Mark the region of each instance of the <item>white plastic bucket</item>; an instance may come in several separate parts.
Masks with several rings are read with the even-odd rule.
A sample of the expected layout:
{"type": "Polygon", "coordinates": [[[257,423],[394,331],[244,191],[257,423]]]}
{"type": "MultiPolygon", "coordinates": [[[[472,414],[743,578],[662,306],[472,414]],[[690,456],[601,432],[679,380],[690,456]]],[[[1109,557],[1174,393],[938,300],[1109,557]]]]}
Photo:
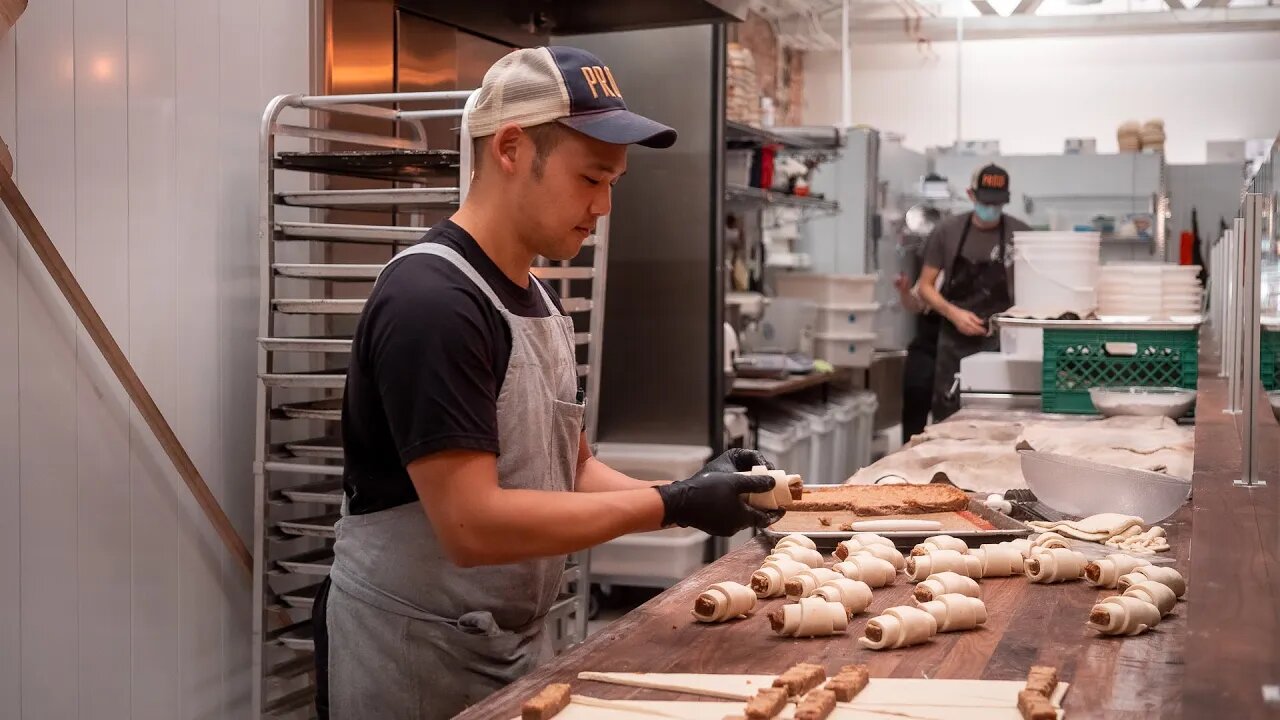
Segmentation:
{"type": "Polygon", "coordinates": [[[775,283],[778,296],[811,300],[820,305],[845,304],[865,304],[873,302],[877,275],[858,275],[795,273],[784,273],[776,276],[775,283]]]}
{"type": "Polygon", "coordinates": [[[1098,278],[1099,258],[1097,248],[1091,243],[1067,243],[1049,248],[1019,242],[1015,233],[1014,257],[1015,305],[1021,310],[1032,315],[1054,315],[1067,312],[1073,312],[1083,316],[1094,311],[1097,307],[1096,286],[1098,278]]]}

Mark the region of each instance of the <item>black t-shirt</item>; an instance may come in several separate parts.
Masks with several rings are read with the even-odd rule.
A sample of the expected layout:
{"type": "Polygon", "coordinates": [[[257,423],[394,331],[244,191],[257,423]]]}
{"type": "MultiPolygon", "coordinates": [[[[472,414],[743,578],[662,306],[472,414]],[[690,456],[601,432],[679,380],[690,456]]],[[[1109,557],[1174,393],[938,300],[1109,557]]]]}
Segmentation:
{"type": "MultiPolygon", "coordinates": [[[[364,514],[398,506],[418,499],[405,467],[414,460],[438,451],[464,449],[499,454],[496,402],[507,368],[512,344],[510,328],[484,292],[446,258],[426,254],[409,256],[389,265],[376,285],[357,324],[346,381],[341,423],[345,457],[344,488],[351,514],[364,514]]],[[[524,289],[505,276],[469,234],[448,220],[434,226],[422,241],[437,242],[458,252],[490,286],[510,313],[525,317],[545,317],[550,315],[535,284],[524,289]]],[[[547,292],[563,314],[558,298],[548,286],[547,292]]]]}

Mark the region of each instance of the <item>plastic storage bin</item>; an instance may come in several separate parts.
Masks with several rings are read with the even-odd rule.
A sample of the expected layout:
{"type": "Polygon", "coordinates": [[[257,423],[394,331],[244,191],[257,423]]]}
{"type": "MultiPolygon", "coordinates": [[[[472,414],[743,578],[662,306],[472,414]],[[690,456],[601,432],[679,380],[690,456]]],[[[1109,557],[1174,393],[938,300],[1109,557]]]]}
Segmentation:
{"type": "Polygon", "coordinates": [[[758,431],[758,448],[772,460],[775,466],[789,473],[798,474],[805,478],[812,476],[811,460],[812,432],[809,421],[772,417],[761,421],[758,431]]]}
{"type": "Polygon", "coordinates": [[[877,303],[862,303],[860,304],[825,305],[818,307],[818,320],[815,331],[819,333],[846,335],[854,334],[859,335],[876,334],[876,318],[881,305],[877,303]]]}
{"type": "Polygon", "coordinates": [[[1045,412],[1091,414],[1096,412],[1089,394],[1091,387],[1119,387],[1134,386],[1195,388],[1197,381],[1198,343],[1196,330],[1149,331],[1046,329],[1044,335],[1042,390],[1042,407],[1045,412]]]}
{"type": "Polygon", "coordinates": [[[783,273],[775,277],[775,287],[779,296],[811,300],[820,305],[870,304],[874,302],[876,279],[876,275],[854,275],[799,273],[783,273]]]}
{"type": "Polygon", "coordinates": [[[793,405],[789,408],[800,420],[809,424],[810,432],[808,472],[804,477],[804,482],[812,484],[831,484],[841,482],[836,477],[836,465],[833,454],[838,430],[834,408],[820,404],[793,405]]]}
{"type": "Polygon", "coordinates": [[[872,333],[854,334],[814,333],[814,356],[838,367],[866,368],[870,366],[875,346],[876,335],[872,333]]]}
{"type": "MultiPolygon", "coordinates": [[[[590,574],[593,582],[666,588],[702,568],[709,535],[697,529],[676,527],[650,532],[627,535],[592,548],[590,559],[590,574]]],[[[634,477],[650,480],[683,480],[698,472],[710,458],[711,448],[702,446],[617,443],[598,443],[595,454],[606,465],[634,477]]]]}

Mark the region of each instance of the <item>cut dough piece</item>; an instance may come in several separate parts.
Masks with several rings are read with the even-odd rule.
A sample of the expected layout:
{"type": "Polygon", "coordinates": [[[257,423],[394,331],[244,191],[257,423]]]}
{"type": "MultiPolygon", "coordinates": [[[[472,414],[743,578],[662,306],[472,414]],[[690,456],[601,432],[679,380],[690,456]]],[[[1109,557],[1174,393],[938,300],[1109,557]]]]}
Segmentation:
{"type": "Polygon", "coordinates": [[[1087,564],[1084,572],[1085,578],[1089,584],[1105,588],[1115,588],[1120,577],[1133,571],[1138,567],[1151,564],[1148,561],[1119,553],[1112,553],[1101,559],[1093,561],[1087,564]]]}
{"type": "Polygon", "coordinates": [[[872,544],[863,546],[849,555],[847,555],[845,559],[857,554],[866,554],[889,562],[898,571],[902,570],[905,566],[905,559],[901,552],[894,548],[876,544],[872,544]]]}
{"type": "Polygon", "coordinates": [[[819,551],[796,545],[791,545],[780,549],[775,547],[773,551],[766,559],[773,559],[779,556],[785,556],[802,563],[810,567],[820,568],[825,566],[825,561],[822,555],[819,551]]]}
{"type": "Polygon", "coordinates": [[[981,577],[981,560],[974,555],[962,554],[953,550],[935,550],[923,555],[913,556],[907,560],[905,568],[908,579],[914,582],[918,582],[936,573],[950,571],[974,578],[981,577]]]}
{"type": "Polygon", "coordinates": [[[756,594],[758,598],[768,598],[782,596],[785,590],[785,581],[797,573],[806,570],[808,566],[786,556],[770,556],[774,559],[766,559],[762,567],[753,574],[750,581],[750,587],[756,594]]]}
{"type": "Polygon", "coordinates": [[[521,720],[549,720],[570,705],[571,698],[570,685],[558,683],[547,685],[536,695],[528,700],[522,705],[521,714],[521,720]]]}
{"type": "Polygon", "coordinates": [[[1130,586],[1146,580],[1152,580],[1167,585],[1174,593],[1176,597],[1180,598],[1185,594],[1187,587],[1186,582],[1182,575],[1174,568],[1150,565],[1136,567],[1131,573],[1121,576],[1117,582],[1117,587],[1123,592],[1130,586]]]}
{"type": "Polygon", "coordinates": [[[817,549],[816,543],[809,537],[803,534],[797,533],[793,533],[787,535],[779,540],[774,546],[774,550],[791,546],[801,546],[813,550],[817,549]]]}
{"type": "Polygon", "coordinates": [[[1058,685],[1058,679],[1057,668],[1053,666],[1032,666],[1028,673],[1026,689],[1040,694],[1047,698],[1051,698],[1058,685]]]}
{"type": "Polygon", "coordinates": [[[775,484],[771,490],[762,492],[747,494],[747,504],[762,510],[771,510],[790,507],[793,502],[793,486],[802,487],[803,483],[800,475],[790,475],[780,470],[770,470],[764,466],[756,466],[748,473],[741,473],[751,475],[765,475],[774,478],[775,484]]]}
{"type": "Polygon", "coordinates": [[[1005,577],[1023,573],[1024,559],[1020,552],[1014,547],[1002,544],[985,544],[970,553],[980,560],[982,577],[1005,577]]]}
{"type": "Polygon", "coordinates": [[[826,720],[835,709],[837,700],[834,692],[826,690],[815,690],[806,694],[798,705],[794,714],[794,720],[826,720]]]}
{"type": "Polygon", "coordinates": [[[919,608],[931,614],[937,623],[937,632],[947,632],[972,629],[987,621],[987,612],[983,601],[975,597],[954,593],[939,595],[933,600],[919,604],[919,608]]]}
{"type": "Polygon", "coordinates": [[[1051,702],[1045,696],[1031,690],[1022,690],[1018,696],[1018,709],[1024,720],[1057,720],[1058,714],[1051,702]]]}
{"type": "Polygon", "coordinates": [[[840,672],[826,683],[825,689],[832,691],[839,702],[850,702],[870,683],[869,670],[866,665],[847,665],[842,667],[840,672]]]}
{"type": "Polygon", "coordinates": [[[1111,596],[1093,606],[1089,616],[1088,626],[1106,635],[1136,635],[1158,624],[1160,620],[1160,611],[1156,606],[1142,599],[1129,596],[1111,596]]]}
{"type": "Polygon", "coordinates": [[[937,622],[931,614],[918,608],[906,606],[896,606],[887,609],[884,613],[869,620],[865,630],[865,636],[859,639],[860,644],[869,649],[894,649],[922,643],[927,641],[937,633],[937,622]]]}
{"type": "Polygon", "coordinates": [[[856,553],[847,560],[836,564],[831,568],[847,578],[864,582],[873,588],[878,588],[893,584],[896,579],[896,570],[890,562],[865,553],[856,553]]]}
{"type": "Polygon", "coordinates": [[[752,698],[748,702],[745,709],[745,716],[753,720],[765,720],[776,717],[786,707],[788,700],[788,693],[784,688],[763,688],[752,698]]]}
{"type": "Polygon", "coordinates": [[[946,571],[931,575],[917,585],[912,595],[918,603],[928,602],[946,594],[958,594],[976,598],[980,595],[978,583],[971,578],[951,571],[946,571]]]}
{"type": "Polygon", "coordinates": [[[911,555],[917,556],[926,554],[931,551],[936,550],[953,550],[963,554],[969,552],[969,547],[964,541],[956,537],[944,534],[926,538],[922,543],[916,545],[911,551],[911,555]]]}
{"type": "Polygon", "coordinates": [[[844,577],[836,571],[825,568],[808,568],[795,574],[784,583],[784,588],[787,598],[794,601],[811,596],[826,581],[844,577]]]}
{"type": "Polygon", "coordinates": [[[1156,606],[1160,611],[1162,616],[1170,614],[1177,603],[1177,598],[1172,589],[1162,583],[1151,580],[1147,580],[1129,586],[1123,593],[1124,596],[1135,597],[1145,600],[1156,606]]]}
{"type": "Polygon", "coordinates": [[[1069,548],[1070,544],[1068,540],[1058,533],[1050,531],[1042,533],[1032,540],[1031,544],[1033,548],[1069,548]]]}
{"type": "Polygon", "coordinates": [[[820,597],[830,602],[840,602],[850,615],[860,613],[868,607],[872,599],[871,587],[863,581],[849,579],[837,573],[837,577],[826,581],[812,594],[816,597],[820,597]]]}
{"type": "Polygon", "coordinates": [[[799,663],[789,668],[773,680],[772,687],[785,689],[788,694],[793,697],[805,694],[822,683],[826,676],[825,668],[821,665],[810,663],[799,663]]]}
{"type": "Polygon", "coordinates": [[[697,597],[692,614],[697,621],[710,623],[721,622],[740,617],[749,613],[754,609],[756,602],[756,594],[752,589],[737,582],[727,581],[713,585],[697,597]]]}
{"type": "Polygon", "coordinates": [[[999,543],[998,545],[1011,547],[1022,555],[1024,559],[1030,556],[1032,545],[1031,541],[1025,538],[1020,538],[1015,540],[999,543]]]}
{"type": "Polygon", "coordinates": [[[1059,548],[1052,548],[1036,553],[1025,561],[1025,574],[1032,583],[1053,583],[1077,580],[1081,577],[1087,561],[1084,555],[1078,552],[1059,548]]]}
{"type": "Polygon", "coordinates": [[[868,547],[877,545],[896,552],[896,546],[888,539],[875,533],[858,532],[846,540],[838,543],[832,556],[839,560],[844,560],[856,552],[867,549],[868,547]]]}
{"type": "Polygon", "coordinates": [[[779,635],[791,637],[812,637],[832,635],[846,630],[851,616],[842,604],[815,597],[803,598],[797,603],[785,605],[768,615],[772,629],[779,635]]]}

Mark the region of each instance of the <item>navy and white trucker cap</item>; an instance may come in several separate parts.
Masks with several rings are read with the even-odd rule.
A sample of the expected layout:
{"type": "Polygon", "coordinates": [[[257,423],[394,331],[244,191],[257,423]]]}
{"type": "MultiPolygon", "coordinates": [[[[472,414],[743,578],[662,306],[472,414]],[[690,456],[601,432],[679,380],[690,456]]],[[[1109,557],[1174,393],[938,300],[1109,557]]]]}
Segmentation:
{"type": "Polygon", "coordinates": [[[612,144],[637,144],[654,148],[667,148],[674,144],[677,134],[674,129],[627,110],[621,91],[609,67],[591,53],[572,47],[553,46],[515,50],[496,62],[486,73],[474,105],[467,118],[471,137],[482,137],[493,134],[504,124],[511,123],[526,127],[555,121],[593,138],[612,144]]]}

